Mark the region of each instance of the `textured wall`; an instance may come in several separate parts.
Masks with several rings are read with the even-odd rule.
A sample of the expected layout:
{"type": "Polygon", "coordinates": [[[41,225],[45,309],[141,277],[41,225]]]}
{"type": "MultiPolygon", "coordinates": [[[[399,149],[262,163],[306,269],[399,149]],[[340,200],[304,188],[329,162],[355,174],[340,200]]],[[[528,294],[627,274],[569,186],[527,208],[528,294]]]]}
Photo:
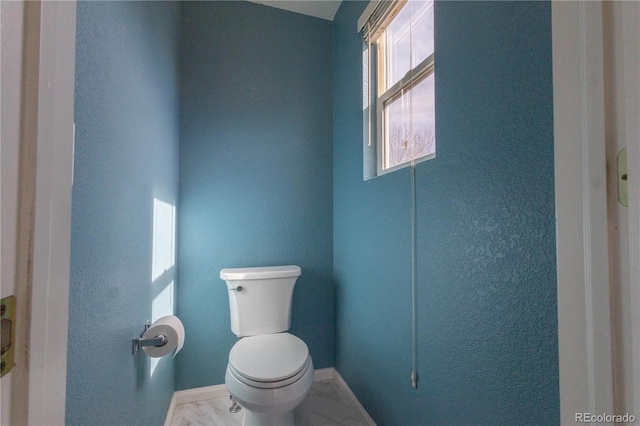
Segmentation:
{"type": "Polygon", "coordinates": [[[230,329],[227,289],[219,276],[220,269],[230,267],[296,264],[303,268],[294,293],[291,332],[301,337],[308,345],[316,367],[333,366],[334,294],[332,279],[332,89],[331,22],[246,2],[191,2],[182,4],[182,38],[180,188],[178,255],[179,274],[178,311],[190,336],[177,360],[177,390],[223,383],[228,353],[236,339],[230,329]]]}
{"type": "Polygon", "coordinates": [[[436,4],[436,78],[437,158],[417,165],[418,353],[419,389],[411,389],[411,343],[410,180],[408,168],[364,182],[362,178],[361,41],[354,24],[367,3],[343,2],[334,22],[334,257],[336,296],[336,366],[367,410],[379,424],[423,425],[428,424],[558,424],[559,416],[553,165],[551,46],[551,3],[541,2],[442,2],[436,4]]]}
{"type": "Polygon", "coordinates": [[[175,277],[175,266],[159,277],[152,277],[154,198],[175,205],[177,198],[179,123],[179,4],[170,2],[79,2],[77,10],[75,180],[73,190],[66,424],[162,424],[175,386],[173,360],[162,358],[151,377],[151,360],[143,355],[131,356],[131,338],[142,331],[145,320],[152,319],[153,304],[167,299],[157,298],[175,277]]]}

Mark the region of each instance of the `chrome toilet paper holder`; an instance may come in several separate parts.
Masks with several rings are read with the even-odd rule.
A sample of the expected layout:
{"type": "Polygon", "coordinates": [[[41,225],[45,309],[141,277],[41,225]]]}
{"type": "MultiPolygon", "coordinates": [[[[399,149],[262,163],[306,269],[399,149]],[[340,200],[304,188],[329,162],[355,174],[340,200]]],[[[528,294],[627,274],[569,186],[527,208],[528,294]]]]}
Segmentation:
{"type": "Polygon", "coordinates": [[[146,331],[151,327],[151,321],[146,321],[144,331],[137,337],[132,340],[132,354],[135,355],[138,351],[140,349],[145,346],[154,346],[159,347],[164,346],[167,342],[166,336],[161,334],[154,337],[150,339],[144,339],[143,336],[146,331]]]}

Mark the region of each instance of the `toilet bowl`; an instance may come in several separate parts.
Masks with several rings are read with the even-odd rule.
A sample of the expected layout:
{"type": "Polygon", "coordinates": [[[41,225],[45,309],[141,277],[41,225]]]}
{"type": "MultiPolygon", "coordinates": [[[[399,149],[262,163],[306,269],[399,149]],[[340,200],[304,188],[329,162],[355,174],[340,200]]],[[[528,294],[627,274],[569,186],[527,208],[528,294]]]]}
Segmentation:
{"type": "Polygon", "coordinates": [[[235,344],[230,353],[225,378],[225,382],[230,393],[245,410],[243,425],[294,425],[293,409],[304,400],[313,382],[314,373],[313,364],[306,345],[302,340],[288,333],[277,333],[243,338],[235,344]]]}
{"type": "Polygon", "coordinates": [[[290,327],[291,303],[294,285],[301,271],[297,265],[271,267],[224,269],[220,272],[220,277],[225,280],[229,294],[231,329],[240,338],[231,349],[225,376],[225,383],[230,394],[243,408],[243,425],[294,426],[294,410],[304,399],[312,386],[314,375],[313,363],[306,344],[299,338],[287,332],[290,327]]]}

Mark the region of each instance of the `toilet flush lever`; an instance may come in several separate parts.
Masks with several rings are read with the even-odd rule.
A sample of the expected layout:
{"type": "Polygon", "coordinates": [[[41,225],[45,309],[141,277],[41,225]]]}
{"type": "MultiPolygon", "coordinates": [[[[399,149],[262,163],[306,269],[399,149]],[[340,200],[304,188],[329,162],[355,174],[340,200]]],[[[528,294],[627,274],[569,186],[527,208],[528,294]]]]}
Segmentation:
{"type": "Polygon", "coordinates": [[[244,289],[243,288],[242,286],[238,286],[234,288],[231,288],[228,290],[240,292],[244,289]]]}

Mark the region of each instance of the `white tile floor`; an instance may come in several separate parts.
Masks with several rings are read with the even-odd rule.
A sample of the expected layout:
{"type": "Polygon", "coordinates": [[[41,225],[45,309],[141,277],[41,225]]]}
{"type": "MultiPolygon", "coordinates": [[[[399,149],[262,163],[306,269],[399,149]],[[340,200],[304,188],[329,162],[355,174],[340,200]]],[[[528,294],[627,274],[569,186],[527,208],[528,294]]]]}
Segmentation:
{"type": "MultiPolygon", "coordinates": [[[[333,379],[314,382],[308,396],[296,409],[294,413],[296,426],[344,425],[353,426],[367,425],[367,420],[360,416],[357,409],[353,407],[346,396],[333,379]]],[[[181,404],[177,404],[170,425],[189,425],[233,426],[242,424],[243,411],[232,415],[229,411],[230,403],[228,396],[219,398],[181,404]]]]}

